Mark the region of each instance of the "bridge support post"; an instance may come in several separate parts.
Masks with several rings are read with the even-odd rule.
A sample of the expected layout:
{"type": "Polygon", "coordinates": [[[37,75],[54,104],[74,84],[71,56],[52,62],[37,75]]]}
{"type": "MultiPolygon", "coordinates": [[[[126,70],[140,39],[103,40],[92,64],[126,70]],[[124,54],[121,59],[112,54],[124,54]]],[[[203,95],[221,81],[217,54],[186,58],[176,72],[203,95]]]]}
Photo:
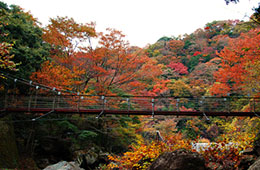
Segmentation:
{"type": "Polygon", "coordinates": [[[228,103],[227,102],[228,108],[227,107],[228,110],[229,115],[231,110],[230,108],[231,98],[230,97],[230,93],[227,93],[228,99],[227,101],[228,103]]]}
{"type": "Polygon", "coordinates": [[[56,108],[59,108],[60,107],[61,99],[61,92],[58,92],[58,100],[56,106],[56,108]]]}
{"type": "MultiPolygon", "coordinates": [[[[179,98],[175,101],[177,101],[176,105],[177,109],[177,112],[180,112],[179,105],[180,99],[179,98]]],[[[179,116],[180,115],[177,115],[177,119],[179,116]]]]}
{"type": "Polygon", "coordinates": [[[13,92],[12,99],[11,103],[16,103],[16,99],[15,101],[16,96],[15,98],[16,92],[16,82],[19,80],[15,79],[14,80],[14,87],[13,92]]]}
{"type": "Polygon", "coordinates": [[[131,99],[127,98],[127,102],[128,108],[127,113],[128,111],[128,118],[130,116],[129,111],[130,113],[130,100],[131,99]]]}
{"type": "Polygon", "coordinates": [[[80,104],[80,100],[79,91],[77,94],[78,98],[77,107],[77,112],[79,112],[80,104]]]}
{"type": "Polygon", "coordinates": [[[53,111],[55,108],[56,98],[56,94],[53,99],[52,108],[53,111]]]}
{"type": "Polygon", "coordinates": [[[155,101],[153,97],[152,102],[152,118],[154,118],[154,112],[155,108],[154,110],[155,106],[155,101]]]}
{"type": "Polygon", "coordinates": [[[102,110],[100,114],[96,117],[97,119],[103,115],[105,110],[105,102],[106,104],[105,96],[101,96],[102,102],[102,110]]]}
{"type": "Polygon", "coordinates": [[[37,106],[38,92],[39,86],[34,87],[36,88],[35,97],[34,108],[38,107],[37,106]]]}

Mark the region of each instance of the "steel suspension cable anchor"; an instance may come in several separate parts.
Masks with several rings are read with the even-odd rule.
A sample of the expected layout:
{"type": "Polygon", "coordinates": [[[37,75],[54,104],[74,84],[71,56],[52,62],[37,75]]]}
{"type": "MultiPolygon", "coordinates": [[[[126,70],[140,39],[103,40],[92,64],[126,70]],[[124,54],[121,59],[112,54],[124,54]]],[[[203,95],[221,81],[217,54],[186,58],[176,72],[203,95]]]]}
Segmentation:
{"type": "Polygon", "coordinates": [[[98,119],[104,114],[105,110],[105,102],[106,104],[105,96],[101,96],[102,102],[102,109],[101,113],[97,116],[96,115],[96,119],[98,119]]]}

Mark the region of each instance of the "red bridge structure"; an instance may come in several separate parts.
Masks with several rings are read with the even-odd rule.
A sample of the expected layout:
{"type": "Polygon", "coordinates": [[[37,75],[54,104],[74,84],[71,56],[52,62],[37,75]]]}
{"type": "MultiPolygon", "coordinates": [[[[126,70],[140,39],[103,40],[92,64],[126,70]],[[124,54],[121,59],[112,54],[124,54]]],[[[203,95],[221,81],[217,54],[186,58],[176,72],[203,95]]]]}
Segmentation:
{"type": "Polygon", "coordinates": [[[113,114],[116,115],[150,115],[153,117],[157,115],[190,116],[205,116],[208,120],[208,116],[237,116],[260,117],[260,97],[240,96],[231,96],[229,95],[222,97],[205,96],[199,97],[157,96],[108,96],[82,95],[78,93],[65,91],[30,81],[30,80],[21,79],[8,75],[3,75],[8,79],[12,81],[12,89],[16,89],[16,85],[28,86],[30,90],[27,95],[18,94],[10,92],[6,88],[4,93],[0,93],[0,114],[24,112],[39,113],[43,115],[37,118],[37,119],[50,114],[77,114],[94,115],[98,118],[103,115],[113,114]],[[41,92],[45,90],[45,94],[41,92]]]}
{"type": "Polygon", "coordinates": [[[120,96],[122,97],[114,96],[99,96],[77,95],[32,95],[28,96],[20,95],[5,95],[0,98],[1,103],[0,108],[1,112],[26,112],[39,113],[76,114],[74,113],[83,114],[96,114],[97,118],[103,115],[109,114],[122,115],[152,115],[150,116],[163,115],[188,116],[248,116],[252,117],[256,116],[259,117],[260,111],[260,97],[180,97],[167,96],[165,97],[159,96],[120,96]],[[243,103],[244,108],[241,108],[241,103],[243,103]]]}

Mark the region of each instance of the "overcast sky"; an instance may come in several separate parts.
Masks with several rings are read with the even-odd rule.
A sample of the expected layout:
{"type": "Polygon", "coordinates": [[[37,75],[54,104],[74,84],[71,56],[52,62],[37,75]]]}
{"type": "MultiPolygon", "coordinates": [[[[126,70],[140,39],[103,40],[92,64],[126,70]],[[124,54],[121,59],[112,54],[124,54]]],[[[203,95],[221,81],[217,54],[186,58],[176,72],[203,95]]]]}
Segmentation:
{"type": "Polygon", "coordinates": [[[258,6],[259,0],[240,0],[240,3],[236,4],[231,4],[227,6],[224,0],[0,0],[8,4],[8,5],[13,4],[21,6],[26,11],[30,11],[33,16],[35,17],[44,25],[48,24],[49,18],[54,18],[57,16],[66,16],[74,18],[77,22],[84,23],[88,23],[92,21],[96,23],[96,29],[98,32],[105,31],[106,28],[114,28],[121,31],[127,36],[126,39],[133,45],[144,47],[145,45],[154,43],[163,36],[175,36],[182,35],[186,33],[189,34],[195,31],[196,29],[204,27],[206,23],[216,20],[238,19],[243,20],[249,20],[244,16],[249,16],[253,13],[252,8],[258,6]]]}

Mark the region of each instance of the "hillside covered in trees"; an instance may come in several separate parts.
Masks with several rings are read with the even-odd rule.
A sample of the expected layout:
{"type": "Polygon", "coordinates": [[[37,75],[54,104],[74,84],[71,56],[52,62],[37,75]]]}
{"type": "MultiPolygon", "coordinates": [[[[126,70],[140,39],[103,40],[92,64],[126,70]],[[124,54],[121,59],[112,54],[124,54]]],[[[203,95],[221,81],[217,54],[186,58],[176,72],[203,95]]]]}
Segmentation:
{"type": "MultiPolygon", "coordinates": [[[[260,27],[259,8],[255,9],[255,14],[251,16],[250,21],[229,20],[225,21],[213,21],[198,29],[191,34],[187,34],[177,37],[160,37],[156,43],[148,45],[144,48],[130,46],[122,32],[115,29],[109,28],[103,32],[97,32],[94,23],[78,23],[71,17],[61,17],[51,18],[48,26],[42,27],[32,15],[17,6],[0,2],[0,92],[1,96],[8,94],[29,94],[32,89],[16,85],[4,75],[10,75],[61,90],[65,94],[73,94],[78,93],[86,95],[111,96],[140,96],[209,97],[238,97],[243,96],[260,97],[260,27]],[[97,45],[93,47],[93,41],[98,41],[97,45]]],[[[217,143],[225,145],[229,143],[237,144],[235,146],[219,148],[216,146],[201,152],[206,162],[206,168],[213,169],[220,166],[224,169],[239,169],[243,158],[242,152],[253,147],[256,136],[260,128],[259,115],[255,117],[212,117],[208,119],[204,117],[196,117],[156,116],[152,119],[147,116],[105,116],[99,119],[94,116],[73,114],[64,116],[55,114],[48,115],[48,119],[40,119],[36,122],[22,121],[35,116],[31,113],[18,114],[14,113],[10,114],[3,112],[0,116],[0,138],[0,168],[27,169],[39,169],[62,160],[77,161],[86,169],[146,169],[160,154],[182,148],[193,151],[191,143],[217,143]],[[163,141],[156,140],[156,131],[160,131],[163,141]],[[88,157],[94,158],[89,163],[88,157]],[[88,165],[82,165],[85,160],[88,165]]],[[[248,111],[253,102],[238,99],[230,110],[248,111]]],[[[184,103],[182,110],[188,110],[192,108],[191,103],[184,103]]],[[[260,112],[260,101],[254,103],[255,111],[260,112]]],[[[165,104],[164,110],[170,107],[165,104]]]]}

